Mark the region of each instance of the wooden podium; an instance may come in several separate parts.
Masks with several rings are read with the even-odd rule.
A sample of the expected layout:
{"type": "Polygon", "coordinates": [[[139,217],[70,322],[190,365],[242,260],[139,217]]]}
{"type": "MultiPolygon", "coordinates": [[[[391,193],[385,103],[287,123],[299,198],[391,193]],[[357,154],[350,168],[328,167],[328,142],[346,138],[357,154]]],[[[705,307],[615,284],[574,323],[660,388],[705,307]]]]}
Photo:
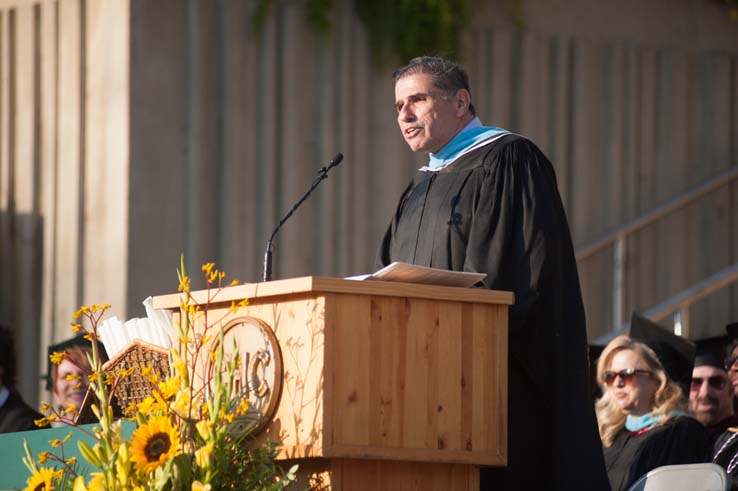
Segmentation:
{"type": "MultiPolygon", "coordinates": [[[[224,288],[210,307],[210,319],[224,315],[224,327],[245,319],[271,327],[281,352],[281,366],[276,367],[280,379],[270,385],[273,395],[274,414],[259,436],[279,442],[280,458],[299,461],[302,488],[309,480],[317,489],[346,490],[479,490],[479,466],[505,466],[507,455],[507,313],[514,296],[507,292],[374,281],[357,281],[315,277],[300,278],[224,288]],[[249,305],[235,313],[228,312],[230,305],[248,297],[249,305]]],[[[172,309],[178,317],[179,294],[155,297],[154,307],[172,309]]],[[[205,300],[205,292],[193,293],[198,302],[205,300]]]]}

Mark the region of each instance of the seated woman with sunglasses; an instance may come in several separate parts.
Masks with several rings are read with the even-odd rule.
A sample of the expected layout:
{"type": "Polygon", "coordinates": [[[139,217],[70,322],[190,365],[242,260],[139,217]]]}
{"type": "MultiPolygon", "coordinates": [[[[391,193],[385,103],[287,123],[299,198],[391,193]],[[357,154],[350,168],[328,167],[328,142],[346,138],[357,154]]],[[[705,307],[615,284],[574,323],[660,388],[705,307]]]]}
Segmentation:
{"type": "Polygon", "coordinates": [[[596,411],[609,480],[613,490],[625,490],[640,477],[655,468],[665,465],[709,462],[710,450],[707,434],[703,426],[685,412],[686,399],[680,386],[671,379],[653,350],[646,345],[625,336],[619,336],[611,341],[604,350],[597,364],[597,380],[604,394],[596,403],[596,411]]]}

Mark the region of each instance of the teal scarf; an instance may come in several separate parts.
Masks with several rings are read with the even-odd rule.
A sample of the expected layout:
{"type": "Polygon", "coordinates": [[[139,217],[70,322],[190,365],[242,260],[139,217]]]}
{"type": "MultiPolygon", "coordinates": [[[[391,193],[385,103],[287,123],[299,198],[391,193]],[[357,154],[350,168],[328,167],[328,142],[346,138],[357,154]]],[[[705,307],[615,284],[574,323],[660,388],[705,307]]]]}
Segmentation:
{"type": "Polygon", "coordinates": [[[447,143],[438,153],[429,155],[429,161],[426,167],[424,167],[420,170],[438,170],[450,164],[462,155],[473,148],[480,146],[494,138],[508,133],[506,130],[495,127],[488,127],[482,126],[479,118],[475,118],[471,122],[447,143]]]}
{"type": "MultiPolygon", "coordinates": [[[[637,432],[657,425],[662,421],[663,417],[653,415],[653,413],[648,413],[641,416],[634,416],[629,414],[626,419],[625,426],[626,430],[633,432],[637,432]]],[[[669,417],[684,416],[688,414],[677,410],[669,413],[669,417]]]]}

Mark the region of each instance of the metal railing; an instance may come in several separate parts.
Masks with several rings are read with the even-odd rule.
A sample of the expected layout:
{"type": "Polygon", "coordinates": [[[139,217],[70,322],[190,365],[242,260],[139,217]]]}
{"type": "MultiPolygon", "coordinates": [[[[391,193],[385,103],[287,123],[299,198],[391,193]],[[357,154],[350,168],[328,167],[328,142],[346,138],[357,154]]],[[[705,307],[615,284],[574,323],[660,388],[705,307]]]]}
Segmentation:
{"type": "MultiPolygon", "coordinates": [[[[634,220],[577,249],[576,254],[577,263],[608,247],[613,246],[613,313],[612,320],[613,330],[623,325],[623,308],[624,274],[626,251],[626,241],[628,236],[664,217],[689,205],[705,195],[721,187],[734,181],[738,178],[738,167],[733,167],[693,189],[677,197],[634,220]]],[[[688,306],[699,298],[697,298],[686,303],[680,300],[682,306],[673,310],[684,318],[676,321],[677,330],[686,323],[688,324],[688,306]]],[[[703,286],[710,278],[708,278],[694,287],[703,286]]],[[[693,291],[690,289],[672,298],[675,299],[686,292],[693,291]]],[[[733,279],[727,282],[737,281],[738,277],[729,276],[733,279]]],[[[732,271],[735,265],[723,271],[732,271]]],[[[711,278],[715,278],[724,272],[721,272],[711,278]]],[[[659,307],[671,302],[671,299],[659,307]]],[[[649,318],[656,319],[646,313],[649,318]]]]}
{"type": "MultiPolygon", "coordinates": [[[[707,278],[693,286],[676,294],[666,301],[644,312],[643,316],[655,321],[663,320],[670,315],[674,315],[674,333],[681,335],[687,335],[689,331],[689,306],[693,303],[734,282],[738,281],[738,262],[707,278]]],[[[593,344],[604,345],[618,335],[629,332],[630,323],[628,323],[595,340],[593,344]]]]}

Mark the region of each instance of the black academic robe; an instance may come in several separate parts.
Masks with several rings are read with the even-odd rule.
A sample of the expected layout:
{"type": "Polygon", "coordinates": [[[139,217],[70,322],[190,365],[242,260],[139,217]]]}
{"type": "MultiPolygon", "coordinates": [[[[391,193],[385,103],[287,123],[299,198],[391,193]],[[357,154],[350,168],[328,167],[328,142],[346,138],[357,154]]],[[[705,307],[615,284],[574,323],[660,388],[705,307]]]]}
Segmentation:
{"type": "Polygon", "coordinates": [[[4,405],[0,409],[0,433],[6,433],[38,429],[39,427],[35,425],[34,420],[41,419],[42,415],[24,402],[19,393],[14,390],[10,390],[9,396],[4,405]]]}
{"type": "Polygon", "coordinates": [[[729,477],[730,485],[729,489],[734,491],[738,489],[738,432],[727,428],[726,431],[717,438],[713,448],[713,462],[726,469],[729,477]]]}
{"type": "Polygon", "coordinates": [[[666,465],[701,463],[710,461],[711,447],[708,434],[703,425],[688,415],[669,419],[662,425],[642,433],[632,433],[624,429],[617,434],[612,446],[603,450],[612,491],[626,490],[639,478],[655,468],[666,465]]]}
{"type": "Polygon", "coordinates": [[[458,271],[482,272],[488,274],[482,285],[488,289],[514,291],[515,301],[509,312],[509,400],[508,467],[482,471],[482,489],[509,490],[535,489],[562,490],[584,489],[601,490],[608,488],[589,384],[585,318],[572,242],[552,165],[531,141],[516,135],[507,135],[490,144],[470,152],[439,172],[419,171],[402,196],[378,253],[377,268],[398,261],[458,271]]]}

